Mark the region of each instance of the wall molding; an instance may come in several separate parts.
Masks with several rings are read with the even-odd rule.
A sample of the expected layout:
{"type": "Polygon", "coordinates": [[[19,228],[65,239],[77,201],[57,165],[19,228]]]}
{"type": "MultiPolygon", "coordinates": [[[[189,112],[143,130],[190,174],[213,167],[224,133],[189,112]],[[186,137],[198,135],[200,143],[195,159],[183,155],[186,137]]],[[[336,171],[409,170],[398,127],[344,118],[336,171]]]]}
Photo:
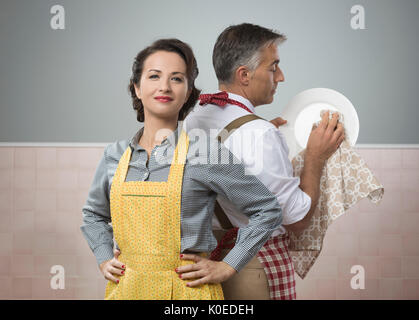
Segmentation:
{"type": "MultiPolygon", "coordinates": [[[[69,148],[100,148],[104,147],[113,142],[105,143],[77,143],[45,142],[0,142],[0,147],[33,147],[40,148],[44,147],[69,148]]],[[[419,144],[356,144],[354,148],[363,149],[419,149],[419,144]]]]}
{"type": "Polygon", "coordinates": [[[28,142],[0,142],[0,147],[34,147],[39,148],[43,147],[70,148],[93,148],[97,147],[97,148],[106,146],[111,143],[59,143],[61,142],[54,143],[50,143],[28,142]]]}

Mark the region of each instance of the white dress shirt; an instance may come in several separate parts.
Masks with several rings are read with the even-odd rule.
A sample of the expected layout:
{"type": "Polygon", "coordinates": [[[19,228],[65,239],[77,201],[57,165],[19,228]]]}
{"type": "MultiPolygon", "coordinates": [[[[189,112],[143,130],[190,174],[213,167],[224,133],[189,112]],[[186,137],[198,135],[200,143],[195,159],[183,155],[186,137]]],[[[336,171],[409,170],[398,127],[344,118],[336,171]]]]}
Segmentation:
{"type": "MultiPolygon", "coordinates": [[[[244,165],[247,173],[255,175],[276,197],[282,209],[283,219],[282,225],[292,224],[304,218],[311,206],[311,198],[299,188],[300,178],[293,176],[293,169],[288,157],[289,150],[284,137],[280,130],[268,121],[258,119],[246,123],[236,130],[225,140],[224,144],[244,165]]],[[[184,121],[184,129],[191,135],[201,130],[208,134],[212,133],[214,137],[232,121],[250,113],[237,105],[228,104],[224,107],[208,104],[204,106],[197,105],[184,121]]],[[[233,204],[224,198],[218,197],[217,199],[233,225],[239,227],[245,226],[248,221],[246,216],[237,211],[233,204]]],[[[239,95],[229,93],[229,98],[240,102],[254,112],[255,108],[250,101],[239,95]]],[[[285,227],[281,226],[271,236],[275,236],[286,232],[285,227]]],[[[219,221],[213,221],[214,228],[220,229],[219,221]]]]}

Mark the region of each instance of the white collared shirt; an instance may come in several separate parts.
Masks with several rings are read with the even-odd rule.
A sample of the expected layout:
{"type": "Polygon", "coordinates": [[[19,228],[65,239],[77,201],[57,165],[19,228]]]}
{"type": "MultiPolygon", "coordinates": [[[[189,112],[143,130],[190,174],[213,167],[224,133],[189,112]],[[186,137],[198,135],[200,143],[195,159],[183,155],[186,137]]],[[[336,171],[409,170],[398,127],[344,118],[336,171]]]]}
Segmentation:
{"type": "MultiPolygon", "coordinates": [[[[262,120],[253,120],[243,125],[232,133],[224,142],[225,147],[231,151],[245,166],[247,173],[254,174],[276,197],[282,209],[283,225],[292,224],[304,218],[311,206],[311,198],[299,188],[301,178],[293,176],[293,168],[288,156],[289,150],[284,136],[278,128],[268,121],[262,120]]],[[[234,120],[250,113],[239,106],[228,104],[223,107],[209,104],[204,106],[197,105],[184,121],[184,129],[190,134],[195,129],[203,130],[209,135],[211,130],[219,132],[234,120]]],[[[247,225],[248,219],[235,208],[227,199],[218,197],[218,201],[234,226],[241,227],[247,225]]],[[[241,102],[253,112],[255,108],[250,101],[239,95],[228,93],[230,99],[241,102]]],[[[282,226],[271,235],[273,236],[285,233],[286,229],[282,226]]],[[[214,228],[220,228],[219,222],[214,218],[214,228]]]]}

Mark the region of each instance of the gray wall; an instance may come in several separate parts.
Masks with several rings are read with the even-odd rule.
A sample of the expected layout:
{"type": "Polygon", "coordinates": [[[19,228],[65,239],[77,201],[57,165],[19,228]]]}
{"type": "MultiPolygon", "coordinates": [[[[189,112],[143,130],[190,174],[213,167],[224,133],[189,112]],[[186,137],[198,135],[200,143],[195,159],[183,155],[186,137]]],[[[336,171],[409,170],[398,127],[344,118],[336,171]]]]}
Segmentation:
{"type": "Polygon", "coordinates": [[[200,70],[198,86],[206,92],[217,90],[216,81],[211,62],[211,51],[217,35],[228,25],[246,22],[255,23],[284,32],[290,38],[280,48],[281,67],[285,75],[285,82],[279,85],[273,105],[258,107],[258,115],[269,118],[280,115],[282,109],[293,96],[307,88],[326,87],[339,91],[348,97],[356,107],[361,122],[358,143],[419,144],[419,107],[419,65],[417,61],[419,49],[419,1],[415,0],[325,0],[219,1],[178,0],[174,1],[48,0],[7,1],[1,0],[0,8],[0,142],[110,142],[131,137],[140,125],[137,121],[126,89],[134,56],[141,49],[160,37],[177,37],[191,45],[197,57],[200,70]],[[350,25],[351,7],[360,3],[365,9],[366,30],[353,30],[350,25]],[[50,9],[55,3],[65,7],[65,30],[52,30],[50,26],[51,16],[50,9]]]}

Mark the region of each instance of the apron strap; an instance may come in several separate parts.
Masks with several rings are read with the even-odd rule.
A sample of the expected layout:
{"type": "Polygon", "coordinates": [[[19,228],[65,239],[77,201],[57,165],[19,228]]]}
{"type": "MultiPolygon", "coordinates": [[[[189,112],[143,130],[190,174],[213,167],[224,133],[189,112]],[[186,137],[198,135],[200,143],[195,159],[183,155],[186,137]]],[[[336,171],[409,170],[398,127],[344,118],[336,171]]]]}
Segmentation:
{"type": "MultiPolygon", "coordinates": [[[[131,158],[131,152],[132,154],[131,146],[128,146],[125,151],[121,157],[119,161],[119,164],[116,171],[114,175],[114,177],[118,177],[120,179],[114,179],[118,181],[114,181],[120,184],[124,183],[128,172],[129,163],[131,158]]],[[[114,182],[111,183],[114,184],[114,182]]]]}
{"type": "Polygon", "coordinates": [[[167,180],[169,184],[174,183],[182,183],[182,179],[178,179],[180,175],[183,176],[183,171],[186,160],[188,149],[189,144],[189,140],[188,136],[184,130],[182,130],[176,147],[174,153],[170,169],[169,175],[167,180]],[[181,172],[178,171],[181,170],[181,172]]]}
{"type": "MultiPolygon", "coordinates": [[[[218,134],[217,138],[220,143],[224,143],[227,138],[238,128],[247,123],[251,121],[260,119],[261,120],[266,120],[254,114],[250,114],[243,116],[236,119],[231,122],[218,134]]],[[[214,208],[214,213],[219,221],[221,226],[224,230],[228,230],[234,228],[234,227],[230,220],[218,202],[216,200],[214,208]]]]}
{"type": "Polygon", "coordinates": [[[217,138],[220,143],[224,143],[227,139],[234,131],[235,130],[240,127],[244,124],[251,121],[259,119],[262,120],[266,120],[262,118],[261,118],[254,114],[250,114],[243,116],[236,119],[231,122],[222,130],[220,132],[217,137],[217,138]]]}
{"type": "Polygon", "coordinates": [[[170,195],[168,201],[170,201],[169,206],[167,206],[171,208],[172,225],[175,226],[172,232],[176,233],[176,238],[179,239],[178,243],[172,244],[175,246],[174,251],[177,258],[179,258],[179,254],[181,249],[181,235],[180,231],[181,227],[180,222],[181,208],[181,204],[182,188],[184,168],[189,144],[189,139],[185,131],[182,130],[176,147],[174,153],[167,182],[167,194],[170,195]]]}

